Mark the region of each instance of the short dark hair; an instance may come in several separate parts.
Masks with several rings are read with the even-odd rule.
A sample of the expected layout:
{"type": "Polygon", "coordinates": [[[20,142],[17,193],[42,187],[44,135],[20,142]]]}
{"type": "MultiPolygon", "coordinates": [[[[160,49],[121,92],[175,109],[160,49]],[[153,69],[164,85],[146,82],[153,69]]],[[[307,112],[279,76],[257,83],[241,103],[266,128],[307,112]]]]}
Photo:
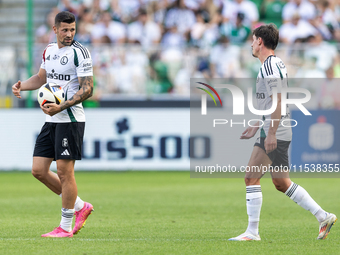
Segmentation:
{"type": "Polygon", "coordinates": [[[270,49],[275,50],[278,44],[279,40],[279,31],[275,25],[273,24],[269,24],[267,25],[262,25],[258,27],[253,31],[253,35],[255,35],[257,39],[258,37],[262,38],[265,47],[270,49]]]}
{"type": "Polygon", "coordinates": [[[237,14],[237,18],[238,18],[243,21],[245,17],[244,13],[240,12],[238,13],[237,14]]]}
{"type": "Polygon", "coordinates": [[[72,12],[65,11],[61,11],[63,12],[58,13],[55,18],[55,26],[59,26],[61,22],[64,22],[70,24],[74,22],[75,22],[75,18],[74,14],[70,13],[72,12]]]}
{"type": "Polygon", "coordinates": [[[141,8],[139,11],[139,15],[141,16],[142,15],[147,15],[147,13],[146,9],[141,8]]]}

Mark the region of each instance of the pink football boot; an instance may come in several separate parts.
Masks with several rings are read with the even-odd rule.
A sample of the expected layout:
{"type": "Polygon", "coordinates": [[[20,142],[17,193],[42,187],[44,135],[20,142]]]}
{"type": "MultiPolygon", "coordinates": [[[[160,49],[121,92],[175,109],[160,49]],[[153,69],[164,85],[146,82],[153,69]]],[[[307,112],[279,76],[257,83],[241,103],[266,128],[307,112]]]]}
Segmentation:
{"type": "Polygon", "coordinates": [[[85,201],[84,206],[81,210],[77,212],[76,210],[75,215],[75,226],[73,229],[73,234],[77,234],[84,226],[88,217],[92,212],[93,211],[93,207],[92,204],[86,202],[85,201]]]}
{"type": "Polygon", "coordinates": [[[73,236],[73,232],[72,231],[68,232],[63,229],[60,226],[56,228],[51,232],[41,235],[41,237],[49,237],[58,238],[67,237],[71,237],[73,236]]]}

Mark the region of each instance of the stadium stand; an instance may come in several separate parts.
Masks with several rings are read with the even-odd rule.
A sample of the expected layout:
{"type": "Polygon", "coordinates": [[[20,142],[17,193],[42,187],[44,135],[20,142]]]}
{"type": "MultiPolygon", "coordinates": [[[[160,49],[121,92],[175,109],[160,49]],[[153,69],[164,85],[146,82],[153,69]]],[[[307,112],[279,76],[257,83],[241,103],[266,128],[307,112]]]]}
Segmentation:
{"type": "MultiPolygon", "coordinates": [[[[190,91],[188,86],[190,78],[251,78],[257,74],[259,63],[249,54],[251,30],[258,25],[271,22],[277,25],[282,33],[278,53],[288,66],[290,77],[307,77],[311,73],[318,74],[318,77],[326,77],[326,71],[330,68],[334,68],[334,78],[339,77],[339,57],[337,44],[339,40],[340,28],[339,24],[340,10],[339,5],[327,0],[312,1],[302,0],[291,0],[287,2],[280,0],[263,1],[259,0],[176,0],[164,1],[145,0],[141,1],[107,0],[56,0],[50,1],[34,0],[34,33],[35,37],[34,56],[34,64],[35,72],[39,67],[41,53],[46,44],[55,39],[51,28],[55,14],[61,10],[69,10],[77,15],[77,34],[75,39],[86,45],[91,51],[94,63],[96,90],[94,99],[98,101],[121,95],[128,97],[148,97],[161,94],[178,97],[189,97],[190,91]],[[310,51],[318,45],[328,52],[321,54],[314,54],[312,59],[310,51]],[[306,6],[314,12],[307,15],[302,6],[306,6]],[[331,55],[330,61],[325,61],[323,56],[331,55]],[[283,25],[283,17],[286,21],[283,25]]],[[[17,69],[12,76],[0,83],[1,93],[10,94],[10,90],[5,88],[4,82],[10,85],[12,80],[27,78],[25,67],[27,60],[26,43],[27,19],[26,0],[1,0],[0,5],[0,45],[10,45],[15,54],[7,54],[8,61],[16,63],[17,69]]]]}
{"type": "MultiPolygon", "coordinates": [[[[0,45],[19,45],[21,46],[26,44],[27,15],[26,0],[0,0],[0,45]]],[[[57,0],[51,0],[47,1],[41,0],[33,0],[34,6],[34,27],[35,29],[39,26],[45,22],[45,18],[47,13],[57,4],[57,0]]]]}

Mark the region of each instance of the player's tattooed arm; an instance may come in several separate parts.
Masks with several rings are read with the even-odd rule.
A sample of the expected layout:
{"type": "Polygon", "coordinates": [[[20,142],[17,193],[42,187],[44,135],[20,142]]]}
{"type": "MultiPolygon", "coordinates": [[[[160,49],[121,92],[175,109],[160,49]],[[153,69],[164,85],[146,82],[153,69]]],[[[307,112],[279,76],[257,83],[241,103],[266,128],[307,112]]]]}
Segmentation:
{"type": "Polygon", "coordinates": [[[62,104],[60,105],[61,111],[84,101],[93,95],[93,77],[91,76],[84,76],[86,77],[81,77],[77,78],[79,79],[80,88],[79,91],[75,94],[69,99],[62,104]]]}

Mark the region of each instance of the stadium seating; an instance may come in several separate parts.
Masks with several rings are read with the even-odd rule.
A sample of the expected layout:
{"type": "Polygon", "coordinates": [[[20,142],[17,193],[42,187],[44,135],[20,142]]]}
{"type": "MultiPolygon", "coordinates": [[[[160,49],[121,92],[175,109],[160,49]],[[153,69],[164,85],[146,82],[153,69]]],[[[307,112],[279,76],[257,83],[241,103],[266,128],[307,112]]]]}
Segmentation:
{"type": "MultiPolygon", "coordinates": [[[[27,27],[26,29],[27,17],[27,7],[26,9],[27,1],[25,0],[0,0],[0,46],[9,44],[14,45],[25,45],[26,41],[26,35],[27,27]]],[[[47,13],[57,4],[57,0],[51,0],[47,1],[43,0],[33,0],[34,8],[33,16],[34,20],[34,28],[36,28],[40,25],[45,22],[45,18],[47,13]]]]}

